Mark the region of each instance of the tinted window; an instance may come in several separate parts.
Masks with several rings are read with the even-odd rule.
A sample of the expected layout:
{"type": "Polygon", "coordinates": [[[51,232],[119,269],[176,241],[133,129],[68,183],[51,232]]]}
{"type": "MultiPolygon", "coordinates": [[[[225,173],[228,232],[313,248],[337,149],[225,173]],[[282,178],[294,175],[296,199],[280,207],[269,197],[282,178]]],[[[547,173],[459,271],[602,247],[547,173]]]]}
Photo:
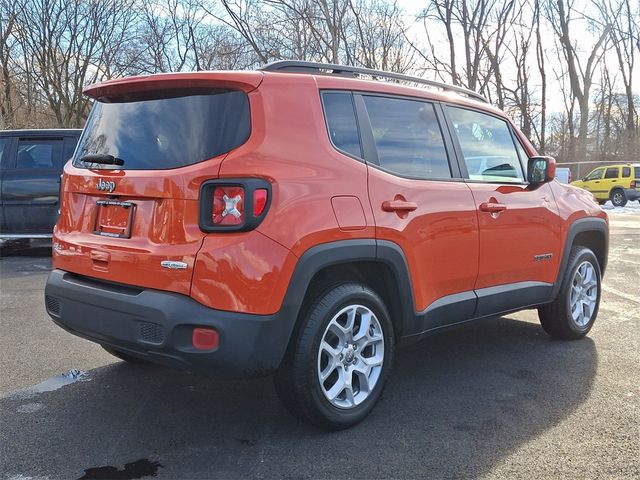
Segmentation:
{"type": "Polygon", "coordinates": [[[9,148],[11,143],[11,139],[9,138],[0,138],[0,166],[5,166],[9,156],[9,148]],[[6,159],[3,157],[7,157],[6,159]]]}
{"type": "Polygon", "coordinates": [[[486,114],[461,108],[449,107],[449,113],[460,144],[470,179],[477,180],[507,182],[524,182],[523,169],[521,165],[511,133],[509,125],[505,121],[486,114]]]}
{"type": "Polygon", "coordinates": [[[128,98],[124,101],[110,98],[110,103],[95,102],[79,144],[74,160],[75,167],[114,168],[113,166],[81,163],[79,158],[88,154],[109,154],[124,160],[123,169],[169,169],[192,164],[221,155],[241,145],[248,139],[250,132],[250,120],[248,98],[242,91],[210,91],[206,93],[193,94],[173,92],[171,97],[154,98],[147,95],[144,99],[128,98]]]}
{"type": "Polygon", "coordinates": [[[586,181],[592,180],[601,179],[604,169],[602,168],[598,168],[589,173],[584,179],[586,181]]]}
{"type": "Polygon", "coordinates": [[[640,177],[640,167],[634,167],[634,178],[639,179],[640,177]]]}
{"type": "Polygon", "coordinates": [[[622,170],[622,176],[626,178],[630,177],[631,173],[631,168],[629,167],[623,167],[622,170]]]}
{"type": "Polygon", "coordinates": [[[16,162],[16,168],[20,169],[35,168],[61,168],[62,146],[63,142],[62,139],[52,139],[48,140],[40,139],[20,139],[18,143],[16,162]]]}
{"type": "Polygon", "coordinates": [[[327,92],[322,95],[329,135],[332,143],[338,149],[360,158],[362,158],[362,154],[352,96],[352,94],[347,92],[341,93],[327,92]]]}
{"type": "Polygon", "coordinates": [[[442,134],[433,105],[429,103],[418,101],[383,97],[365,96],[364,100],[370,118],[380,166],[385,169],[402,176],[432,179],[451,178],[451,174],[442,134]]]}
{"type": "Polygon", "coordinates": [[[619,174],[619,168],[617,167],[609,167],[611,168],[607,168],[605,174],[604,178],[606,179],[611,178],[618,178],[619,174]]]}

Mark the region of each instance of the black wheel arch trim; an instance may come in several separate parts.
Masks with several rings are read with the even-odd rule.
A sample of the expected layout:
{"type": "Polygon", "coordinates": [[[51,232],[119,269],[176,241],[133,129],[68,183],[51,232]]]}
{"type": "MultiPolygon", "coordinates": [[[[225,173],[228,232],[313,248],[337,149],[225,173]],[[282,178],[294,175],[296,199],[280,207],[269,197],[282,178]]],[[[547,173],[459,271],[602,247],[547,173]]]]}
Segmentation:
{"type": "MultiPolygon", "coordinates": [[[[578,234],[589,232],[595,232],[603,235],[604,245],[600,267],[601,276],[603,277],[607,266],[609,243],[609,231],[608,224],[604,219],[597,217],[589,217],[575,220],[569,227],[565,240],[560,266],[554,287],[552,293],[552,299],[556,298],[560,290],[563,279],[567,268],[571,250],[578,234]]],[[[598,254],[594,253],[598,259],[598,254]]]]}
{"type": "Polygon", "coordinates": [[[299,258],[289,283],[289,287],[283,300],[281,311],[286,312],[285,318],[290,322],[290,332],[292,332],[298,317],[308,288],[315,275],[322,270],[328,267],[362,261],[378,262],[388,267],[394,276],[398,286],[399,300],[403,321],[415,317],[413,291],[405,256],[399,245],[389,241],[370,239],[352,239],[331,242],[318,245],[309,249],[299,258]]]}

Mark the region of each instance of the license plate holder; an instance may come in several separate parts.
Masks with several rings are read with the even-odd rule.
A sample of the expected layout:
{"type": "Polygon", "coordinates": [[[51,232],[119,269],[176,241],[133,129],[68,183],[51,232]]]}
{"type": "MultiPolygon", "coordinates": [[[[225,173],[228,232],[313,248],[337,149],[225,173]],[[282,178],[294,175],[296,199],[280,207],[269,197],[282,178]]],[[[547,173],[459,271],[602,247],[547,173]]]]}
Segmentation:
{"type": "Polygon", "coordinates": [[[136,204],[131,202],[111,200],[98,200],[96,203],[96,212],[93,233],[97,235],[119,238],[130,238],[136,204]]]}

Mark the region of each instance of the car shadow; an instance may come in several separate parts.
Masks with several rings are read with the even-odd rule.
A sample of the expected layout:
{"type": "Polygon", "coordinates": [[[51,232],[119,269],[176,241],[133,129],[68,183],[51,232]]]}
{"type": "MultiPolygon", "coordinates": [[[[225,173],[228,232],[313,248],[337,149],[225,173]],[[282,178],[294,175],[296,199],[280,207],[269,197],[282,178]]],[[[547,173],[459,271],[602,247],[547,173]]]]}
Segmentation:
{"type": "Polygon", "coordinates": [[[346,431],[326,433],[290,417],[277,399],[271,380],[219,381],[149,365],[137,366],[118,363],[90,371],[90,381],[78,382],[61,389],[29,398],[14,395],[0,400],[0,422],[3,432],[2,471],[10,475],[45,476],[60,478],[110,478],[91,475],[95,472],[126,472],[133,465],[155,465],[159,478],[237,478],[241,477],[328,478],[469,478],[482,476],[505,457],[531,439],[552,428],[577,409],[588,396],[596,374],[598,360],[595,345],[589,338],[572,342],[553,341],[534,323],[497,317],[436,335],[399,351],[392,378],[372,415],[359,425],[346,431]]]}
{"type": "Polygon", "coordinates": [[[0,241],[0,257],[51,257],[52,244],[50,239],[33,239],[31,240],[4,240],[0,241]]]}

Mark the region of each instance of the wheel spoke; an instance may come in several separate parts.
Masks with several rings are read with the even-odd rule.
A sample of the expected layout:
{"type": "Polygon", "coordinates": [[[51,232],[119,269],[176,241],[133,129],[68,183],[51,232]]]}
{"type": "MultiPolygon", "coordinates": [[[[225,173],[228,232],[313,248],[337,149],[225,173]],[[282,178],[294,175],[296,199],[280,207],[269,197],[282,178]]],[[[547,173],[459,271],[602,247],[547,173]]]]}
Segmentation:
{"type": "Polygon", "coordinates": [[[367,357],[362,356],[360,357],[363,363],[367,365],[370,368],[377,366],[379,366],[383,364],[384,357],[382,353],[378,353],[376,350],[376,352],[373,356],[367,357]]]}
{"type": "Polygon", "coordinates": [[[347,333],[343,327],[337,322],[333,321],[329,326],[327,330],[337,337],[339,342],[338,348],[346,343],[348,337],[347,333]]]}
{"type": "Polygon", "coordinates": [[[333,384],[329,390],[325,390],[325,394],[330,401],[334,401],[342,392],[346,386],[346,374],[341,368],[338,372],[338,378],[334,384],[333,384]]]}
{"type": "Polygon", "coordinates": [[[353,339],[356,342],[368,336],[370,327],[371,329],[372,313],[368,311],[361,313],[361,320],[360,325],[358,331],[354,334],[353,339]]]}
{"type": "Polygon", "coordinates": [[[348,336],[352,336],[357,311],[354,307],[347,312],[347,322],[345,326],[345,331],[350,335],[348,336]]]}
{"type": "Polygon", "coordinates": [[[369,382],[370,369],[368,368],[363,370],[359,369],[354,369],[354,374],[358,376],[360,391],[361,392],[367,393],[371,391],[371,386],[369,382]]]}

